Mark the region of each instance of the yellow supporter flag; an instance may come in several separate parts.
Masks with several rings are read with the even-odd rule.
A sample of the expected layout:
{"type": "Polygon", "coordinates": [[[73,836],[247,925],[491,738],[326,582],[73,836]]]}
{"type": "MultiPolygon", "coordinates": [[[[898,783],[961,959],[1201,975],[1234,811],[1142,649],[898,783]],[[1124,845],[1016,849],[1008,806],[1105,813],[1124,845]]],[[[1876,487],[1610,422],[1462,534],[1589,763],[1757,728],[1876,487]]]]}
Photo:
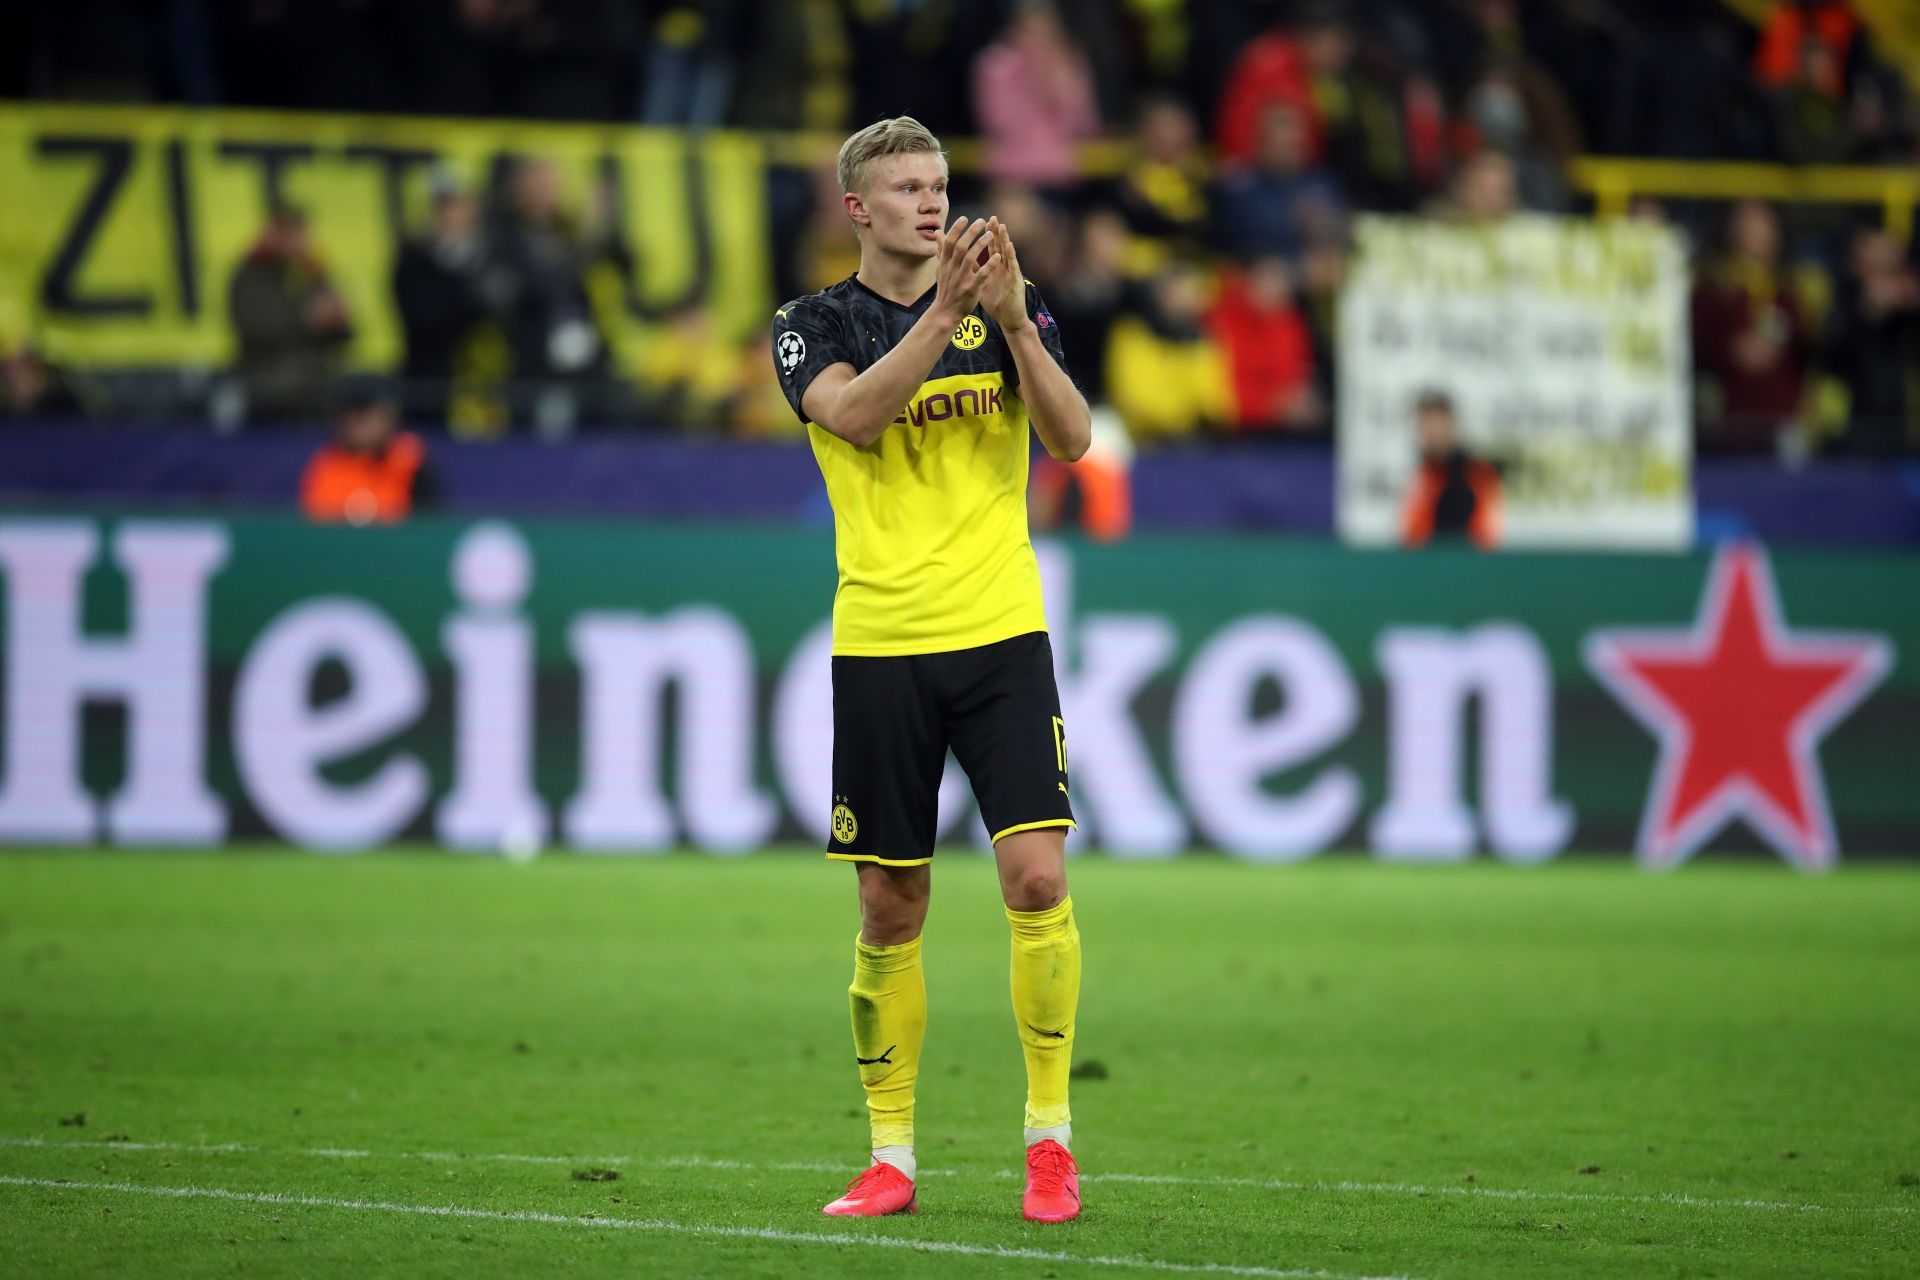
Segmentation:
{"type": "Polygon", "coordinates": [[[596,304],[619,368],[630,372],[658,314],[692,301],[705,302],[715,336],[738,342],[760,332],[771,295],[763,140],[736,132],[687,133],[629,127],[246,111],[8,104],[0,110],[0,345],[34,338],[57,360],[79,366],[182,365],[219,368],[231,361],[233,344],[226,303],[228,278],[257,235],[271,202],[282,198],[306,209],[315,245],[348,303],[356,330],[347,363],[359,370],[387,370],[399,364],[402,342],[390,288],[393,263],[402,238],[425,224],[432,174],[441,167],[483,192],[498,162],[520,155],[542,156],[555,162],[568,210],[584,215],[603,183],[616,195],[617,223],[636,259],[636,291],[595,289],[596,304]]]}

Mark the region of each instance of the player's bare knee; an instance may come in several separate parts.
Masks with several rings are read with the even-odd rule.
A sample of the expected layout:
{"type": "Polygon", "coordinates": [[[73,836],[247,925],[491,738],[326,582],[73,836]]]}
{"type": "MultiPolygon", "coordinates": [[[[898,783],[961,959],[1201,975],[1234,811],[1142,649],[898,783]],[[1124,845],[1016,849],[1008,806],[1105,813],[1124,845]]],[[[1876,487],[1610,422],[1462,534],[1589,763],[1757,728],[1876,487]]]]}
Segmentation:
{"type": "Polygon", "coordinates": [[[1050,910],[1066,898],[1067,890],[1065,871],[1062,866],[1044,860],[1024,863],[1004,869],[1001,876],[1004,901],[1011,910],[1026,912],[1050,910]]]}
{"type": "Polygon", "coordinates": [[[920,934],[924,921],[924,912],[917,914],[891,907],[870,908],[863,905],[860,939],[870,946],[896,946],[911,941],[920,934]]]}
{"type": "Polygon", "coordinates": [[[930,880],[923,867],[895,869],[863,863],[859,877],[859,897],[862,921],[861,938],[872,946],[890,946],[912,941],[921,931],[927,914],[930,880]]]}

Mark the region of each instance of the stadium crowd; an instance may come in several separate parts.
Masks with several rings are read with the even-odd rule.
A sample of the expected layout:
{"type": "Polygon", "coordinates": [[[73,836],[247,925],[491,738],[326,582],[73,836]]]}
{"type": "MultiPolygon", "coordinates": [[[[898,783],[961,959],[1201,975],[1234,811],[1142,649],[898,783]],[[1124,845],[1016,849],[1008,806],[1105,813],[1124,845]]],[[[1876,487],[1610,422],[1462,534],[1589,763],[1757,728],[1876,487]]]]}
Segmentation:
{"type": "MultiPolygon", "coordinates": [[[[907,110],[943,134],[982,142],[956,184],[956,208],[995,211],[1017,231],[1023,266],[1053,304],[1076,376],[1142,446],[1196,435],[1272,440],[1324,437],[1333,421],[1335,312],[1356,211],[1414,212],[1469,223],[1583,208],[1567,172],[1571,158],[1589,153],[1829,164],[1920,164],[1920,105],[1848,0],[1782,0],[1757,28],[1715,0],[1195,0],[1056,0],[981,7],[942,0],[650,3],[622,0],[123,0],[32,8],[0,74],[0,90],[25,96],[837,131],[907,110]],[[1123,158],[1090,174],[1082,144],[1118,140],[1123,158]]],[[[615,369],[588,296],[592,272],[632,278],[633,258],[603,203],[566,208],[548,163],[533,156],[478,191],[436,175],[429,219],[399,254],[391,297],[405,333],[404,409],[411,420],[455,422],[476,331],[488,335],[499,403],[470,420],[551,430],[634,422],[773,435],[798,430],[774,385],[762,333],[732,341],[693,303],[672,311],[635,367],[615,369]]],[[[1696,248],[1693,329],[1703,450],[1891,454],[1920,450],[1920,260],[1882,227],[1879,212],[1640,200],[1632,215],[1673,222],[1696,248]]],[[[354,319],[327,278],[327,248],[290,204],[276,209],[229,283],[237,347],[229,415],[265,421],[325,415],[354,319]]],[[[769,197],[776,291],[794,297],[849,274],[854,252],[830,169],[776,171],[769,197]]],[[[28,346],[5,360],[5,410],[44,417],[87,400],[28,346]]]]}

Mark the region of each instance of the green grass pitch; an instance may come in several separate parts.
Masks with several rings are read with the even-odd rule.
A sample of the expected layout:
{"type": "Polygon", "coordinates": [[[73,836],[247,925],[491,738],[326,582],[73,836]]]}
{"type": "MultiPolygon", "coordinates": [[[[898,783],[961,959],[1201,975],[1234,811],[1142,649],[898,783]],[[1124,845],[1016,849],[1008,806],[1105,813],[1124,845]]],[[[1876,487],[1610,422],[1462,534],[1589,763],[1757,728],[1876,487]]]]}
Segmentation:
{"type": "Polygon", "coordinates": [[[817,1211],[864,1161],[865,1120],[845,1021],[854,910],[851,872],[798,851],[739,859],[550,857],[526,866],[416,852],[339,860],[265,852],[0,856],[0,1276],[1104,1276],[1190,1274],[1487,1280],[1508,1277],[1887,1277],[1920,1275],[1920,872],[1860,865],[1812,878],[1767,863],[1705,863],[1657,877],[1612,860],[1415,870],[1344,857],[1273,869],[1199,857],[1153,866],[1086,858],[1071,866],[1086,955],[1074,1104],[1087,1210],[1078,1224],[1039,1228],[1018,1218],[1021,1066],[1007,1002],[1007,934],[988,862],[969,853],[943,857],[926,947],[932,1018],[920,1089],[921,1213],[882,1221],[827,1221],[817,1211]]]}

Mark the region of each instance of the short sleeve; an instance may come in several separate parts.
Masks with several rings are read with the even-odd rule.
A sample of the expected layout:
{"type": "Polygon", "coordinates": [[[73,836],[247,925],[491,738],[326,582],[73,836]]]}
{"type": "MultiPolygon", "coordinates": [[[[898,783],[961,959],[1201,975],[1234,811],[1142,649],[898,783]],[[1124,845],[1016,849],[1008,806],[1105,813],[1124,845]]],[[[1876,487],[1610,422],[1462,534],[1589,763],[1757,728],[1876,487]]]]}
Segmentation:
{"type": "MultiPolygon", "coordinates": [[[[1027,311],[1037,329],[1042,345],[1060,367],[1069,373],[1064,346],[1059,327],[1043,298],[1037,285],[1028,280],[1025,287],[1027,311]]],[[[1017,370],[1009,363],[1009,370],[1017,379],[1017,370]]]]}
{"type": "Polygon", "coordinates": [[[819,373],[836,363],[852,363],[838,318],[830,309],[814,298],[804,298],[790,303],[776,311],[771,329],[773,362],[782,390],[802,423],[810,422],[802,406],[804,393],[819,373]]]}

